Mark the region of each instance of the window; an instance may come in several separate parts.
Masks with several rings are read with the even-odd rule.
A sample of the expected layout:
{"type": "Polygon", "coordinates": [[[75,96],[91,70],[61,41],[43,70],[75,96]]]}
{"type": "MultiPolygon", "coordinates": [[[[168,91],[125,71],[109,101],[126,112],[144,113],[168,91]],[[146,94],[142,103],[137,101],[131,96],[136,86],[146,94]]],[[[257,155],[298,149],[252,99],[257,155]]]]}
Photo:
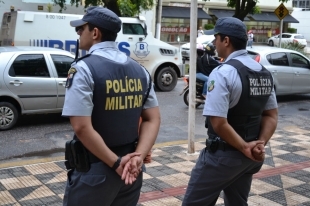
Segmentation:
{"type": "Polygon", "coordinates": [[[286,34],[282,34],[282,38],[290,38],[291,36],[292,35],[286,34]]]}
{"type": "Polygon", "coordinates": [[[308,60],[301,56],[295,53],[291,53],[290,55],[291,55],[292,62],[292,66],[296,67],[309,68],[310,70],[310,66],[308,60]]]}
{"type": "Polygon", "coordinates": [[[70,69],[71,65],[71,63],[75,60],[71,57],[60,55],[51,55],[53,61],[59,78],[67,78],[69,69],[70,69]]]}
{"type": "Polygon", "coordinates": [[[267,60],[268,60],[270,64],[274,65],[285,66],[289,66],[288,59],[286,53],[275,53],[267,55],[267,60]]]}
{"type": "Polygon", "coordinates": [[[297,39],[305,39],[303,35],[295,35],[294,38],[297,39]]]}
{"type": "Polygon", "coordinates": [[[50,77],[50,76],[46,63],[45,59],[43,55],[44,54],[26,54],[24,55],[20,55],[16,58],[11,67],[9,71],[9,75],[13,77],[50,77]]]}
{"type": "Polygon", "coordinates": [[[123,34],[129,34],[140,35],[144,35],[144,29],[141,24],[137,24],[123,23],[123,34]]]}

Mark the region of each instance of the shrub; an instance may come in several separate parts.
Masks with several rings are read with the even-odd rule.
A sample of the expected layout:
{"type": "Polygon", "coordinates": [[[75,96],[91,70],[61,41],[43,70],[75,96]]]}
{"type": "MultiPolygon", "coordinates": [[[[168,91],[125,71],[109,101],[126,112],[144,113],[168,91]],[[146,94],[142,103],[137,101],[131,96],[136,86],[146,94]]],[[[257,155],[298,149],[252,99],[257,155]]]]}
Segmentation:
{"type": "Polygon", "coordinates": [[[206,30],[214,29],[214,25],[212,24],[205,24],[204,27],[205,31],[206,30]]]}
{"type": "Polygon", "coordinates": [[[307,56],[307,55],[304,50],[304,45],[303,47],[300,43],[296,42],[290,43],[292,42],[283,42],[285,43],[281,43],[281,48],[293,50],[301,53],[306,56],[307,56]]]}
{"type": "Polygon", "coordinates": [[[287,32],[292,33],[297,33],[297,29],[295,28],[287,28],[287,32]]]}

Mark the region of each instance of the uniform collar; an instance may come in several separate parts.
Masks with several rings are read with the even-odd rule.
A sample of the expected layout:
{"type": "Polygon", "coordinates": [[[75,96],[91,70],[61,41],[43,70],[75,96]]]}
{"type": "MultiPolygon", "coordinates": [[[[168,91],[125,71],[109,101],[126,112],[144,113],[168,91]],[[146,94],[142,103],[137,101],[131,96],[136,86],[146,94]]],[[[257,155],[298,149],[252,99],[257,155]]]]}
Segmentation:
{"type": "Polygon", "coordinates": [[[116,44],[116,42],[112,41],[105,41],[107,42],[102,42],[95,44],[90,48],[89,53],[91,53],[96,50],[98,49],[110,47],[109,48],[117,49],[116,44]]]}
{"type": "Polygon", "coordinates": [[[247,50],[243,49],[244,50],[239,50],[235,51],[228,56],[225,61],[226,62],[233,58],[237,57],[238,56],[246,56],[247,54],[247,50]]]}

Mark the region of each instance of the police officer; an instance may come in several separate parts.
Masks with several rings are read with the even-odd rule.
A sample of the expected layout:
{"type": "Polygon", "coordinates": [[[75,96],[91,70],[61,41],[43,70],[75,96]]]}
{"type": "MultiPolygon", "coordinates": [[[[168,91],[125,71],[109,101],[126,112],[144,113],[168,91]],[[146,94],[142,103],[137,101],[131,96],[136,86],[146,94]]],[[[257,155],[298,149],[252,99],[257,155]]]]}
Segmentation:
{"type": "Polygon", "coordinates": [[[114,205],[137,205],[142,185],[142,175],[141,168],[143,160],[150,150],[157,136],[160,123],[160,117],[158,103],[150,76],[146,69],[117,49],[115,41],[122,24],[120,18],[110,10],[100,7],[90,7],[81,20],[70,21],[71,26],[75,27],[80,39],[80,49],[88,50],[89,54],[75,61],[69,71],[67,80],[65,102],[62,115],[69,117],[75,134],[74,139],[82,143],[82,148],[73,148],[78,151],[72,157],[78,156],[86,149],[87,158],[90,164],[89,168],[83,166],[82,171],[77,169],[81,164],[77,157],[76,167],[68,172],[68,179],[64,199],[64,205],[80,206],[91,205],[109,206],[114,205]],[[143,119],[138,131],[140,117],[143,119]],[[125,172],[124,167],[129,168],[125,172]]]}
{"type": "Polygon", "coordinates": [[[192,171],[183,203],[184,206],[197,205],[215,205],[221,191],[223,191],[225,205],[242,206],[247,205],[247,201],[251,185],[252,176],[259,171],[263,164],[265,151],[264,146],[272,136],[277,126],[277,104],[272,76],[264,67],[249,57],[246,50],[247,39],[246,26],[238,19],[231,17],[218,19],[214,28],[215,44],[218,54],[225,59],[224,63],[213,70],[209,77],[208,91],[206,103],[204,107],[203,115],[208,116],[208,138],[206,142],[206,148],[202,150],[195,166],[192,171]]]}

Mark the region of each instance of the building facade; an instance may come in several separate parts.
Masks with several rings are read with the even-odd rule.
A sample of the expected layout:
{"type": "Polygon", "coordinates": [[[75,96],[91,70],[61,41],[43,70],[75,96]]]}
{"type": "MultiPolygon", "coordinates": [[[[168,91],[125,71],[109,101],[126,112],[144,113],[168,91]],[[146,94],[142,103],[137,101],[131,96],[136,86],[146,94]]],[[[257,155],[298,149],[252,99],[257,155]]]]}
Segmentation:
{"type": "MultiPolygon", "coordinates": [[[[178,39],[182,42],[189,42],[190,26],[190,0],[163,0],[161,30],[161,40],[170,43],[175,43],[178,39]]],[[[280,19],[275,15],[274,11],[280,4],[278,1],[260,0],[258,4],[262,13],[258,14],[248,14],[244,21],[248,30],[252,30],[257,42],[266,42],[269,37],[280,33],[280,19]]],[[[198,1],[197,20],[197,27],[210,24],[214,25],[218,18],[232,16],[234,15],[234,9],[227,7],[227,0],[212,0],[208,1],[198,1]]],[[[300,22],[289,14],[283,19],[283,31],[284,33],[291,23],[298,23],[300,22]]],[[[292,2],[283,3],[290,13],[293,11],[292,2]]]]}
{"type": "Polygon", "coordinates": [[[293,7],[300,8],[310,8],[310,0],[293,0],[293,7]]]}

